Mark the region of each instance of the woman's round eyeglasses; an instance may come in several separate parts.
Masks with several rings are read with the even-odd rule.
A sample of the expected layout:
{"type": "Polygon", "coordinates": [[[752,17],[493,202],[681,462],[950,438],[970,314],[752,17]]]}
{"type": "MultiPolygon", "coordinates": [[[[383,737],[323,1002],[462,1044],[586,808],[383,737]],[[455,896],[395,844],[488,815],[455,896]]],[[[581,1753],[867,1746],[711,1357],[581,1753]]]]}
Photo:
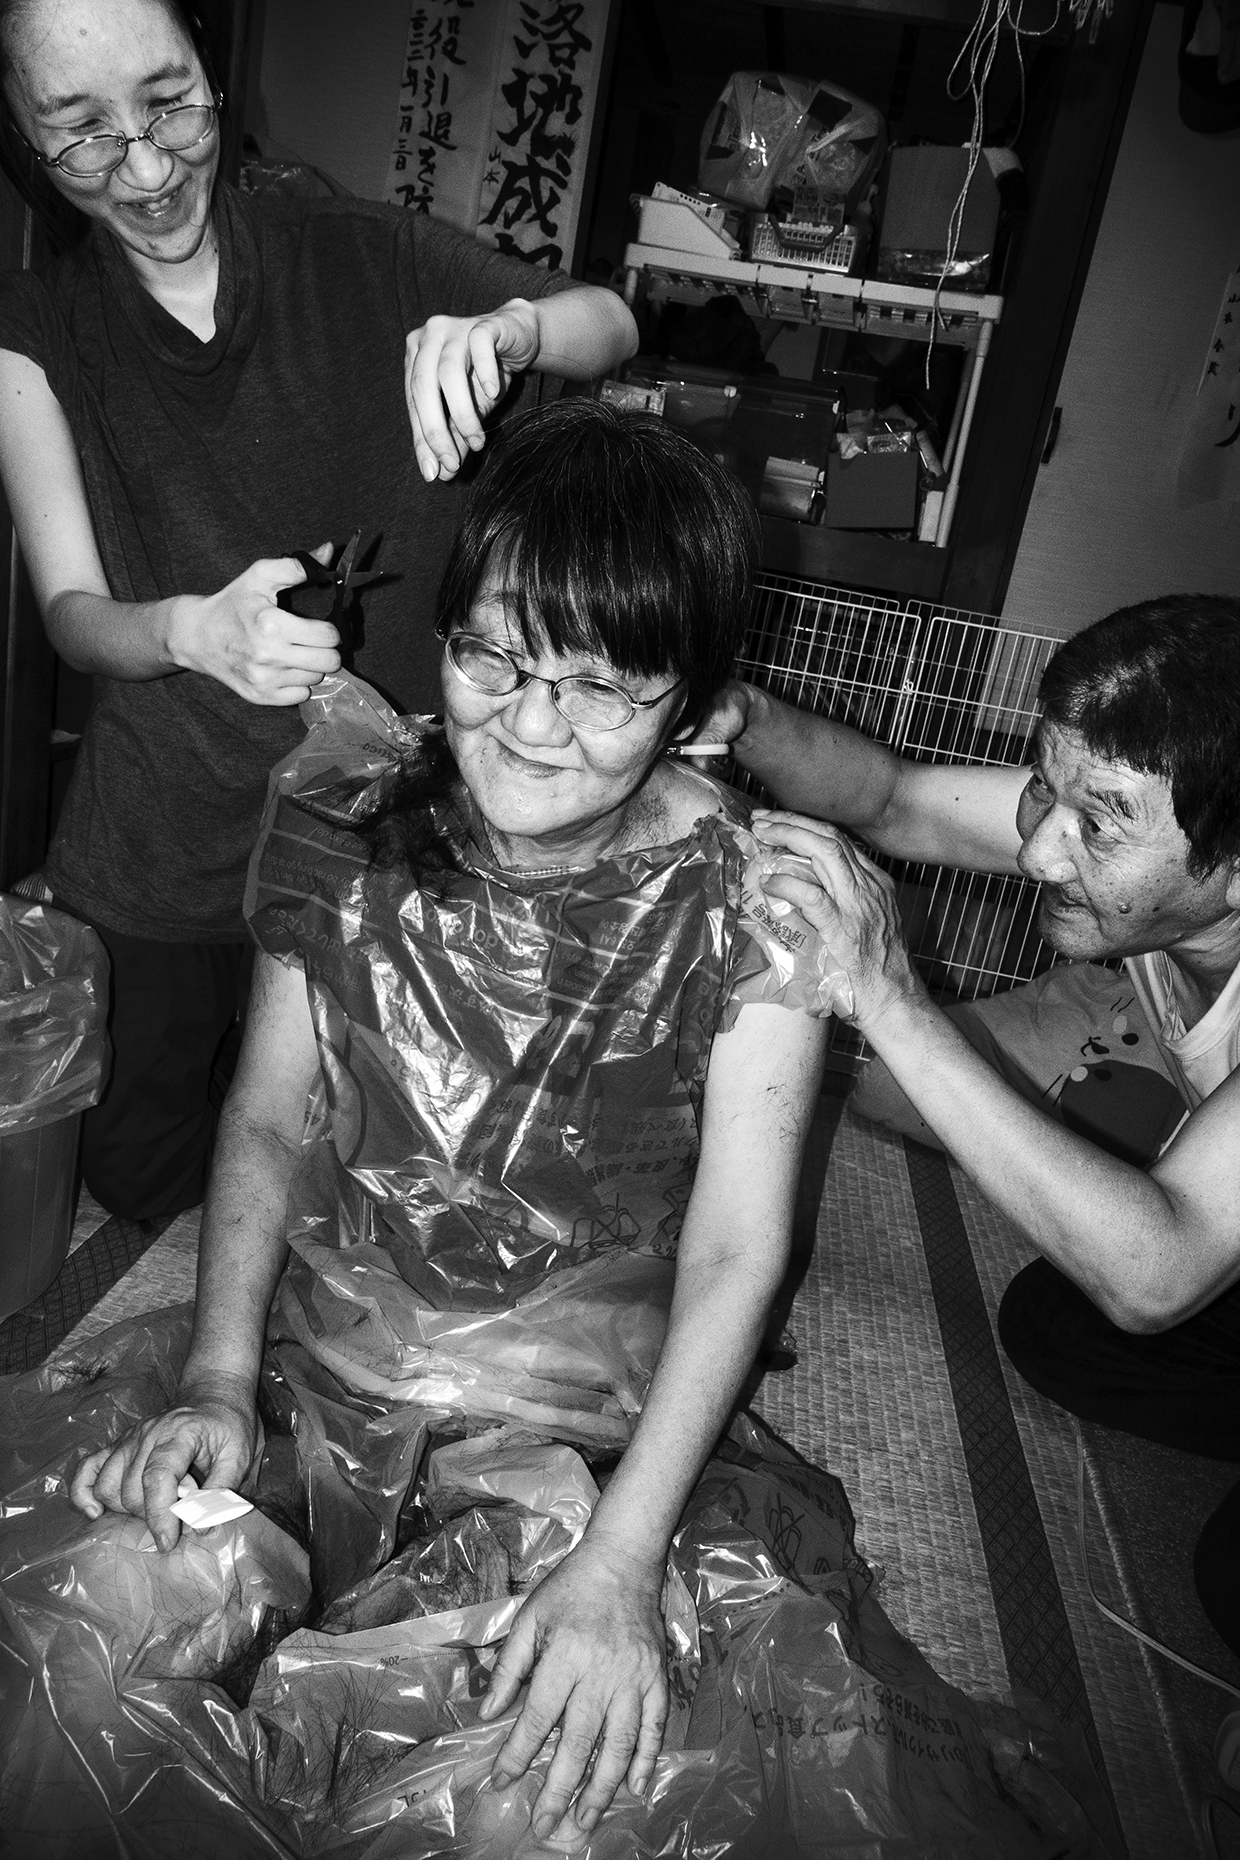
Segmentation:
{"type": "Polygon", "coordinates": [[[446,639],[446,654],[454,670],[470,687],[492,696],[508,696],[533,681],[546,684],[557,710],[574,726],[599,731],[610,731],[624,727],[638,710],[655,707],[679,687],[681,679],[654,698],[643,700],[633,698],[619,684],[587,674],[573,674],[553,681],[521,668],[505,649],[466,633],[457,633],[446,639]]]}
{"type": "Polygon", "coordinates": [[[218,96],[213,103],[176,105],[156,115],[144,130],[133,137],[114,132],[88,136],[72,143],[52,156],[44,155],[27,141],[27,146],[37,161],[74,178],[101,178],[123,165],[131,145],[145,141],[161,152],[184,153],[206,141],[213,131],[223,99],[218,96]]]}

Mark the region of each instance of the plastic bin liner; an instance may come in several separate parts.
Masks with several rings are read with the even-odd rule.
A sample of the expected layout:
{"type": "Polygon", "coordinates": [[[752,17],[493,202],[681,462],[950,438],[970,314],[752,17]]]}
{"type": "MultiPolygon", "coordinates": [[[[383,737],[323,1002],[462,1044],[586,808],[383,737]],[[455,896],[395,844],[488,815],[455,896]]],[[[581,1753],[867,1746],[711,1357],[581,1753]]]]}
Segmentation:
{"type": "Polygon", "coordinates": [[[0,1134],[30,1129],[84,1110],[98,1099],[106,1076],[109,1047],[105,1026],[108,1001],[108,966],[106,954],[95,931],[63,912],[8,894],[0,896],[0,1134]]]}
{"type": "Polygon", "coordinates": [[[753,210],[768,208],[777,189],[812,188],[824,201],[841,202],[850,211],[878,169],[887,143],[882,113],[834,83],[771,73],[739,72],[731,76],[703,132],[698,176],[701,189],[753,210]]]}
{"type": "MultiPolygon", "coordinates": [[[[446,1855],[529,1860],[552,1851],[530,1836],[530,1812],[550,1754],[518,1783],[497,1791],[487,1775],[515,1715],[482,1725],[478,1703],[522,1594],[570,1548],[594,1493],[594,1477],[574,1450],[511,1425],[435,1444],[438,1416],[416,1417],[427,1450],[415,1467],[411,1410],[330,1398],[327,1371],[287,1344],[271,1353],[263,1377],[264,1455],[248,1491],[260,1509],[159,1556],[139,1521],[109,1516],[91,1525],[68,1505],[65,1486],[76,1458],[166,1404],[188,1345],[186,1309],[120,1325],[60,1364],[0,1383],[0,1673],[5,1681],[0,1774],[8,1855],[18,1860],[327,1856],[337,1860],[423,1860],[446,1855]],[[372,1524],[369,1552],[347,1532],[320,1570],[327,1591],[310,1603],[302,1536],[326,1465],[372,1524]]],[[[1030,1702],[1017,1709],[976,1701],[943,1682],[883,1615],[842,1488],[743,1417],[705,1468],[674,1541],[665,1596],[673,1712],[647,1800],[622,1796],[575,1850],[593,1860],[781,1860],[803,1855],[895,1860],[912,1853],[963,1860],[1098,1860],[1123,1848],[1081,1743],[1030,1702]]]]}

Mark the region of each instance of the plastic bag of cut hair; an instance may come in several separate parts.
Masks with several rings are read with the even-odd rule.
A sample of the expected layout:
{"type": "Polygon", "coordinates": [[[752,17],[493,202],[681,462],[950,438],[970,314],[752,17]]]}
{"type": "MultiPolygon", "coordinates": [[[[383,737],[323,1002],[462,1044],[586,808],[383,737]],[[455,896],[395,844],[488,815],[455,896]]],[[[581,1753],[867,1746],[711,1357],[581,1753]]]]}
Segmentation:
{"type": "Polygon", "coordinates": [[[825,201],[841,203],[850,211],[876,172],[887,144],[881,112],[833,83],[768,73],[741,72],[732,74],[703,132],[698,177],[701,189],[752,209],[766,209],[777,189],[813,188],[825,201]]]}
{"type": "Polygon", "coordinates": [[[30,1129],[84,1110],[98,1100],[106,1076],[109,1048],[107,1035],[108,967],[106,954],[95,931],[65,913],[15,896],[0,895],[0,1134],[30,1129]]]}

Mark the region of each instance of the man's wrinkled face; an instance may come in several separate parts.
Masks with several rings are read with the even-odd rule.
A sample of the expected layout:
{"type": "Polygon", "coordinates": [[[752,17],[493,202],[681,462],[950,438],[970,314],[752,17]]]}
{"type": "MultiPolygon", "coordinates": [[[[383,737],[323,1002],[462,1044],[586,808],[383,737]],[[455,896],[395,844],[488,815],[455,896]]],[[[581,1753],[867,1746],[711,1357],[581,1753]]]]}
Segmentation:
{"type": "Polygon", "coordinates": [[[1229,861],[1200,881],[1188,873],[1189,844],[1175,818],[1170,787],[1166,780],[1096,756],[1077,732],[1044,722],[1038,732],[1036,765],[1018,806],[1017,825],[1021,837],[1020,870],[1043,885],[1038,917],[1038,931],[1060,954],[1078,961],[1174,948],[1229,914],[1228,885],[1234,874],[1229,861]]]}

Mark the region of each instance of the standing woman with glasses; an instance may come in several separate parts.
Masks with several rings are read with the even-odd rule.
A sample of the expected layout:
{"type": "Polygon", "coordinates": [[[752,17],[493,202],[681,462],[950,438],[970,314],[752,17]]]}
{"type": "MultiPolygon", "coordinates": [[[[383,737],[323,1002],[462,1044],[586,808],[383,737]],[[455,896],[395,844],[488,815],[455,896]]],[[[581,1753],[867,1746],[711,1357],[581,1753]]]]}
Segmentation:
{"type": "Polygon", "coordinates": [[[50,639],[66,662],[95,676],[94,702],[45,872],[55,903],[96,925],[112,957],[113,1074],[103,1103],[87,1116],[82,1169],[89,1188],[111,1211],[139,1219],[173,1213],[201,1199],[214,1124],[212,1073],[237,1019],[248,953],[240,911],[244,873],[271,766],[300,739],[297,704],[345,659],[405,711],[438,708],[433,599],[459,517],[458,468],[484,441],[483,421],[527,370],[579,379],[606,372],[635,348],[635,328],[619,298],[501,256],[429,218],[371,202],[243,197],[218,178],[220,97],[199,20],[176,0],[0,0],[0,155],[31,202],[74,209],[85,232],[44,274],[0,277],[0,475],[50,639]],[[364,535],[362,566],[378,571],[350,645],[293,592],[306,576],[289,552],[315,546],[326,563],[356,528],[364,535]]]}

